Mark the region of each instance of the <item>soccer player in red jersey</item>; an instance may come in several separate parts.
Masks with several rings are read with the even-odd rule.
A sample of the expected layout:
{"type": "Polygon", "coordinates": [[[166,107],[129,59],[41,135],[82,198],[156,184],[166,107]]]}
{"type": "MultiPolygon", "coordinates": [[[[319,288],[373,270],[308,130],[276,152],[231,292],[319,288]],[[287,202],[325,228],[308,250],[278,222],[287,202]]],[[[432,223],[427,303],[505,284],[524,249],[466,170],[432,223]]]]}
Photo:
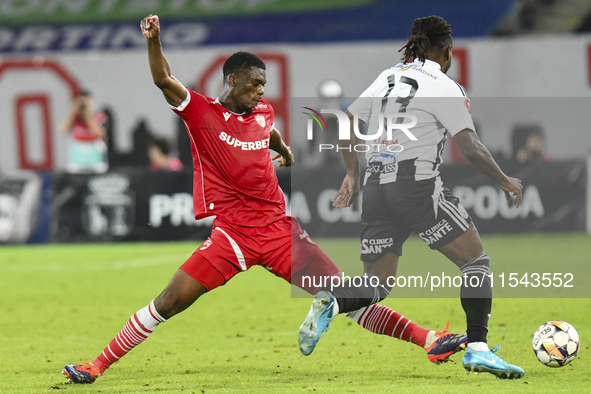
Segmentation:
{"type": "MultiPolygon", "coordinates": [[[[238,52],[228,58],[223,66],[224,84],[218,98],[208,98],[186,88],[172,75],[160,43],[158,17],[150,15],[141,22],[141,29],[147,40],[150,69],[155,85],[161,89],[168,104],[184,121],[191,140],[194,168],[194,211],[197,219],[215,215],[214,227],[211,235],[180,268],[160,295],[132,316],[121,331],[92,363],[65,366],[63,372],[73,383],[91,383],[115,362],[148,337],[159,325],[190,306],[203,294],[223,285],[235,275],[255,265],[261,265],[276,275],[314,295],[322,289],[304,283],[303,276],[331,277],[340,274],[339,269],[300,227],[297,220],[286,215],[284,195],[278,185],[272,160],[278,160],[280,166],[290,166],[293,160],[291,152],[274,126],[274,110],[263,97],[266,80],[265,65],[259,57],[247,52],[238,52]],[[270,159],[269,149],[279,153],[270,159]]],[[[388,335],[411,342],[425,348],[432,362],[444,361],[466,343],[465,335],[434,331],[424,328],[385,306],[372,304],[384,298],[378,288],[362,289],[354,295],[366,300],[357,306],[358,312],[353,319],[365,328],[375,333],[388,335]]],[[[338,310],[339,288],[332,292],[335,296],[334,314],[354,311],[338,310]]]]}

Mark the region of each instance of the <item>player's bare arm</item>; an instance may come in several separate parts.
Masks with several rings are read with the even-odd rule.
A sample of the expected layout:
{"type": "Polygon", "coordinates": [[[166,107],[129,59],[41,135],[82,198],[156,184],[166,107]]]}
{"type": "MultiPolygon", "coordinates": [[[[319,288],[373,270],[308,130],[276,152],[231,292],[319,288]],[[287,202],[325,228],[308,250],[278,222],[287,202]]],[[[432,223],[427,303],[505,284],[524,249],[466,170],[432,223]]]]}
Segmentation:
{"type": "Polygon", "coordinates": [[[279,154],[272,157],[272,160],[278,160],[279,164],[279,167],[290,167],[293,163],[293,155],[289,146],[287,146],[281,137],[279,131],[273,128],[271,132],[270,137],[269,148],[273,150],[279,154]]]}
{"type": "Polygon", "coordinates": [[[188,93],[184,86],[172,75],[169,63],[163,53],[160,38],[160,29],[158,16],[154,15],[150,15],[141,21],[140,27],[144,36],[147,40],[148,53],[150,68],[154,83],[162,91],[167,102],[171,105],[177,107],[186,99],[188,93]]]}
{"type": "Polygon", "coordinates": [[[515,205],[519,208],[521,200],[523,187],[519,179],[510,177],[504,174],[486,147],[482,143],[475,132],[469,129],[465,129],[454,136],[454,140],[458,145],[462,153],[478,171],[490,177],[498,183],[505,194],[508,201],[515,195],[515,205]]]}
{"type": "MultiPolygon", "coordinates": [[[[359,161],[357,153],[353,148],[351,151],[344,149],[341,151],[347,171],[347,175],[345,177],[341,187],[333,198],[333,207],[344,208],[352,205],[359,193],[360,189],[360,176],[359,161]]],[[[351,123],[350,135],[350,144],[353,145],[357,144],[357,138],[354,132],[353,125],[354,117],[348,110],[347,113],[351,123]]],[[[359,119],[359,124],[365,123],[359,119]]]]}

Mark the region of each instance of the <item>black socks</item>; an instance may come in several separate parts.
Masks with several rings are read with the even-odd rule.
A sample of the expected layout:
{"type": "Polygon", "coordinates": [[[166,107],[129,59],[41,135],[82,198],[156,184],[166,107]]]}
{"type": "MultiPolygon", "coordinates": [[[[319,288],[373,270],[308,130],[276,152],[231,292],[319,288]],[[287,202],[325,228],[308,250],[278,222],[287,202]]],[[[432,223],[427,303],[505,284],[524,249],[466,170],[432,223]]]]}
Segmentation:
{"type": "Polygon", "coordinates": [[[374,286],[366,281],[357,280],[364,277],[354,277],[350,280],[345,282],[338,287],[331,290],[325,289],[329,291],[337,300],[339,308],[339,313],[344,313],[351,312],[378,302],[386,298],[390,291],[381,285],[374,286]],[[360,284],[360,286],[356,286],[356,284],[360,284]]]}
{"type": "Polygon", "coordinates": [[[490,278],[489,261],[488,254],[484,253],[479,257],[461,267],[463,283],[460,295],[462,306],[466,314],[468,342],[487,342],[488,322],[490,316],[492,304],[492,291],[490,278]]]}

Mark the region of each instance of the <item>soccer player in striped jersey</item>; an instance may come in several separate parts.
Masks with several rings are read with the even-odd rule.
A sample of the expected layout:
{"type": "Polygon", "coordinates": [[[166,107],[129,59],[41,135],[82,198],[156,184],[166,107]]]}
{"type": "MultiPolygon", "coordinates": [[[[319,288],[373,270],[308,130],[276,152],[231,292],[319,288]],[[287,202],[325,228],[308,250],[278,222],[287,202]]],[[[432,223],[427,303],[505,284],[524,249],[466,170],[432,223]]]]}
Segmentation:
{"type": "MultiPolygon", "coordinates": [[[[150,15],[141,22],[141,29],[147,40],[149,62],[153,80],[174,112],[183,119],[190,137],[194,168],[194,211],[197,219],[215,215],[214,228],[211,235],[180,268],[160,295],[134,314],[98,357],[90,363],[66,365],[62,372],[74,383],[92,383],[114,363],[149,337],[158,326],[190,306],[202,295],[225,284],[234,276],[256,265],[261,265],[277,276],[313,294],[322,289],[304,280],[304,276],[322,278],[340,275],[339,269],[300,227],[298,221],[286,215],[284,195],[279,187],[272,159],[279,160],[280,166],[291,166],[293,159],[290,148],[286,146],[274,125],[274,109],[263,97],[266,80],[266,65],[258,56],[247,52],[238,52],[229,57],[223,65],[224,83],[219,98],[206,97],[184,87],[171,73],[170,66],[163,53],[159,37],[160,29],[158,17],[150,15]],[[277,155],[271,159],[269,149],[276,151],[277,155]]],[[[428,330],[389,308],[370,304],[386,296],[384,287],[374,288],[362,288],[354,294],[364,300],[355,306],[362,309],[356,322],[370,331],[406,340],[424,348],[432,362],[446,361],[450,354],[465,345],[466,335],[428,330]]],[[[350,311],[343,300],[343,313],[350,311]]],[[[332,307],[333,314],[340,312],[332,307]]]]}
{"type": "MultiPolygon", "coordinates": [[[[470,102],[463,87],[445,74],[452,62],[452,46],[451,25],[436,15],[414,20],[412,34],[404,48],[404,61],[382,72],[377,78],[348,109],[352,125],[350,137],[352,146],[357,143],[354,120],[358,118],[360,123],[368,123],[368,134],[376,135],[370,151],[366,153],[367,165],[362,206],[361,258],[366,275],[379,277],[384,286],[389,276],[395,276],[403,244],[413,231],[433,249],[439,251],[459,267],[466,279],[460,293],[462,307],[466,313],[468,345],[462,364],[467,371],[488,372],[502,378],[520,378],[524,373],[523,369],[505,362],[495,354],[499,346],[489,350],[487,343],[488,324],[492,303],[492,294],[488,255],[484,252],[480,237],[470,217],[457,198],[443,185],[439,172],[444,144],[448,135],[452,136],[464,155],[477,170],[495,180],[505,193],[507,200],[515,196],[515,205],[519,207],[522,194],[521,181],[504,174],[477,136],[471,116],[470,102]],[[378,251],[365,245],[382,244],[378,251]],[[402,123],[410,126],[396,128],[391,126],[402,123]],[[478,283],[479,287],[472,287],[469,283],[478,283]]],[[[334,207],[349,207],[360,190],[360,173],[357,152],[342,149],[347,172],[341,188],[335,197],[334,207]]],[[[308,320],[316,316],[324,316],[324,305],[333,301],[333,295],[323,291],[316,295],[308,320]]],[[[348,298],[344,306],[338,299],[339,307],[355,310],[359,300],[348,298]]],[[[330,323],[330,315],[322,318],[324,326],[330,323]]]]}

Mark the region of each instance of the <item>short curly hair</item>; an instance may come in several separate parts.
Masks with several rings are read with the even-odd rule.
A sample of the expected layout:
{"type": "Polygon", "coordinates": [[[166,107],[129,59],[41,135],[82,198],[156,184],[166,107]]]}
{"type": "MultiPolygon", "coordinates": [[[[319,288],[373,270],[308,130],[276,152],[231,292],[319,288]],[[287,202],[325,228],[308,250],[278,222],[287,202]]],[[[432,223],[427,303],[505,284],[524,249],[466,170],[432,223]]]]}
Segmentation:
{"type": "Polygon", "coordinates": [[[232,74],[235,74],[241,71],[248,70],[253,66],[261,69],[266,71],[266,66],[264,62],[256,55],[249,52],[241,51],[235,53],[229,57],[224,63],[223,68],[223,74],[224,78],[232,74]]]}

